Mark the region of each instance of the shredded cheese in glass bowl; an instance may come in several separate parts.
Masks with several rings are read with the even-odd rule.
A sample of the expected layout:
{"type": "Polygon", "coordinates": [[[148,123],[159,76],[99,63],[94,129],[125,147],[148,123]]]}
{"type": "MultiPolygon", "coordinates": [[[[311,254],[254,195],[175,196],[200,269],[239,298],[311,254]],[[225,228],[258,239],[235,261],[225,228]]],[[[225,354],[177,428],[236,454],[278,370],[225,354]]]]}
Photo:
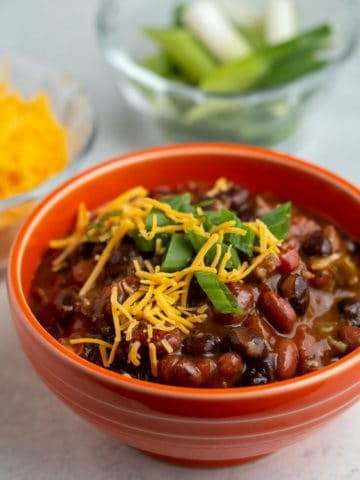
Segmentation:
{"type": "Polygon", "coordinates": [[[80,168],[94,137],[95,129],[94,113],[88,97],[77,81],[69,75],[54,71],[43,65],[37,64],[30,60],[12,59],[0,59],[0,268],[4,267],[13,238],[21,222],[30,211],[35,202],[61,182],[70,177],[80,168]]]}

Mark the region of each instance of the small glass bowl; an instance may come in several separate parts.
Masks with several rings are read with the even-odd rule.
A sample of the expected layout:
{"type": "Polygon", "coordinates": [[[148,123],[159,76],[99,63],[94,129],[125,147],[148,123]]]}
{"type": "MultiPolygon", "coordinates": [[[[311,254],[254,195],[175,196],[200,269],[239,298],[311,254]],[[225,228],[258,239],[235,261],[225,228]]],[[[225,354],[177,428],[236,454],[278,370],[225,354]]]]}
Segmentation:
{"type": "MultiPolygon", "coordinates": [[[[316,97],[333,81],[334,75],[353,51],[357,43],[358,23],[358,6],[356,0],[298,0],[296,4],[300,12],[301,30],[319,25],[325,22],[330,24],[334,32],[334,43],[329,53],[330,61],[326,67],[316,73],[310,74],[282,87],[239,94],[218,95],[206,93],[194,87],[168,80],[140,66],[136,61],[156,51],[155,45],[142,34],[144,26],[158,27],[170,25],[173,11],[179,0],[147,0],[101,0],[97,17],[97,29],[99,43],[112,70],[122,95],[136,109],[153,117],[166,129],[168,140],[185,141],[201,140],[208,141],[224,141],[269,146],[280,145],[297,132],[301,121],[316,97]]],[[[252,1],[251,4],[261,7],[265,0],[252,1]]]]}
{"type": "Polygon", "coordinates": [[[43,65],[37,64],[30,60],[15,58],[4,62],[9,63],[9,80],[11,89],[19,93],[25,98],[30,98],[35,94],[41,92],[47,93],[52,111],[61,125],[65,128],[67,135],[67,144],[70,160],[66,168],[47,179],[34,189],[0,200],[0,269],[5,266],[12,241],[22,221],[38,200],[53,189],[59,184],[74,175],[81,167],[85,159],[85,155],[91,147],[94,138],[95,130],[94,112],[88,97],[83,89],[76,80],[67,74],[54,71],[43,65]]]}

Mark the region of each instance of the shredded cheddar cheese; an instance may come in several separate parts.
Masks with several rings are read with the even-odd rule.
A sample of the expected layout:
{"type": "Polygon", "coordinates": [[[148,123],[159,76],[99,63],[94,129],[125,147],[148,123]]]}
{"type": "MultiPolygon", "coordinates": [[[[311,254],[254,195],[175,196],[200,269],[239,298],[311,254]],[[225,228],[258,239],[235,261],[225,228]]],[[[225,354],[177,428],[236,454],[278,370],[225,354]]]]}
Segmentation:
{"type": "MultiPolygon", "coordinates": [[[[252,230],[257,239],[253,247],[254,255],[249,262],[244,262],[233,268],[227,267],[232,257],[232,244],[228,245],[226,251],[222,251],[221,243],[227,234],[245,235],[247,231],[236,226],[232,219],[206,230],[201,219],[202,210],[197,210],[197,215],[176,210],[169,204],[147,197],[147,191],[141,187],[137,187],[123,194],[99,210],[89,225],[89,215],[83,214],[86,210],[84,206],[79,207],[77,223],[74,233],[63,239],[51,242],[52,247],[64,249],[60,257],[61,263],[78,243],[80,238],[86,239],[86,234],[102,240],[106,244],[92,272],[80,290],[80,296],[86,296],[96,283],[98,277],[112,253],[125,236],[132,236],[136,230],[144,240],[151,241],[160,233],[186,233],[190,231],[200,233],[204,238],[204,242],[187,266],[177,271],[172,272],[162,271],[159,265],[154,265],[148,260],[133,259],[135,274],[139,281],[139,288],[125,287],[126,297],[120,303],[121,293],[116,285],[112,287],[110,300],[115,335],[112,343],[86,338],[71,339],[72,343],[98,343],[104,367],[110,367],[115,359],[117,350],[123,338],[129,344],[127,361],[137,367],[141,362],[141,344],[138,340],[132,341],[134,329],[141,325],[146,324],[148,353],[153,375],[157,374],[157,363],[156,346],[153,340],[155,330],[166,332],[177,330],[186,336],[198,324],[207,319],[207,303],[196,307],[190,306],[188,300],[190,286],[194,275],[198,272],[208,272],[216,275],[225,284],[243,280],[269,255],[279,255],[281,243],[270,231],[266,224],[260,219],[242,224],[252,230]],[[150,211],[163,212],[173,223],[162,227],[155,212],[152,216],[152,224],[146,228],[146,219],[150,211]],[[214,253],[211,261],[206,260],[211,248],[214,253]]],[[[225,179],[219,179],[212,192],[226,191],[229,186],[225,179]]],[[[157,255],[163,252],[161,240],[157,237],[153,247],[157,255]]],[[[173,350],[167,339],[161,339],[162,346],[170,354],[173,350]]]]}
{"type": "Polygon", "coordinates": [[[17,93],[12,91],[7,78],[3,79],[0,74],[0,200],[29,190],[35,187],[52,175],[65,167],[68,161],[66,132],[55,118],[51,110],[48,97],[44,93],[40,93],[28,100],[24,98],[17,93]]]}

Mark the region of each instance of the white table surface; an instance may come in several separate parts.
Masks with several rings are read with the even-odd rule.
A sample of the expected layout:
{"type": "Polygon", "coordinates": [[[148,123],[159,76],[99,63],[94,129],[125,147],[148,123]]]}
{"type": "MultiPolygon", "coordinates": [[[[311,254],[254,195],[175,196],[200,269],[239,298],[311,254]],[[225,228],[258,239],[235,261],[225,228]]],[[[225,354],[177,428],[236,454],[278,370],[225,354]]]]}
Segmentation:
{"type": "MultiPolygon", "coordinates": [[[[79,480],[86,479],[157,480],[161,478],[207,480],[257,479],[276,480],[360,480],[360,402],[340,417],[305,440],[261,461],[247,465],[209,471],[177,467],[158,462],[100,433],[70,412],[39,380],[21,351],[9,314],[4,277],[0,280],[0,480],[79,480]]],[[[97,110],[99,127],[96,142],[86,161],[89,165],[131,150],[164,143],[164,139],[153,125],[131,113],[120,99],[106,69],[96,42],[94,27],[94,17],[97,4],[96,0],[0,0],[0,54],[27,56],[72,73],[86,86],[97,110]]],[[[359,145],[360,121],[360,50],[344,68],[324,102],[311,114],[305,134],[290,151],[296,155],[328,167],[360,185],[360,149],[359,145]]]]}

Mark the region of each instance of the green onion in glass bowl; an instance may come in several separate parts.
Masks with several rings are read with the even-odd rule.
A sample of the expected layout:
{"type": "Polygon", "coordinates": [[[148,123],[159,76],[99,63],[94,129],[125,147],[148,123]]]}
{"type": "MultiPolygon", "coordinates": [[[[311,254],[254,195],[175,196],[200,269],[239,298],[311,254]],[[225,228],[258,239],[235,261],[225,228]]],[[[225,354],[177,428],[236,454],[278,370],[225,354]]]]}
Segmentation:
{"type": "Polygon", "coordinates": [[[112,68],[117,83],[124,98],[139,111],[150,115],[163,127],[169,140],[204,140],[225,141],[273,146],[285,142],[296,134],[309,109],[332,82],[335,75],[356,47],[358,26],[358,2],[354,0],[299,0],[293,3],[289,0],[217,0],[168,1],[152,0],[101,0],[97,18],[98,38],[106,59],[112,68]]]}

